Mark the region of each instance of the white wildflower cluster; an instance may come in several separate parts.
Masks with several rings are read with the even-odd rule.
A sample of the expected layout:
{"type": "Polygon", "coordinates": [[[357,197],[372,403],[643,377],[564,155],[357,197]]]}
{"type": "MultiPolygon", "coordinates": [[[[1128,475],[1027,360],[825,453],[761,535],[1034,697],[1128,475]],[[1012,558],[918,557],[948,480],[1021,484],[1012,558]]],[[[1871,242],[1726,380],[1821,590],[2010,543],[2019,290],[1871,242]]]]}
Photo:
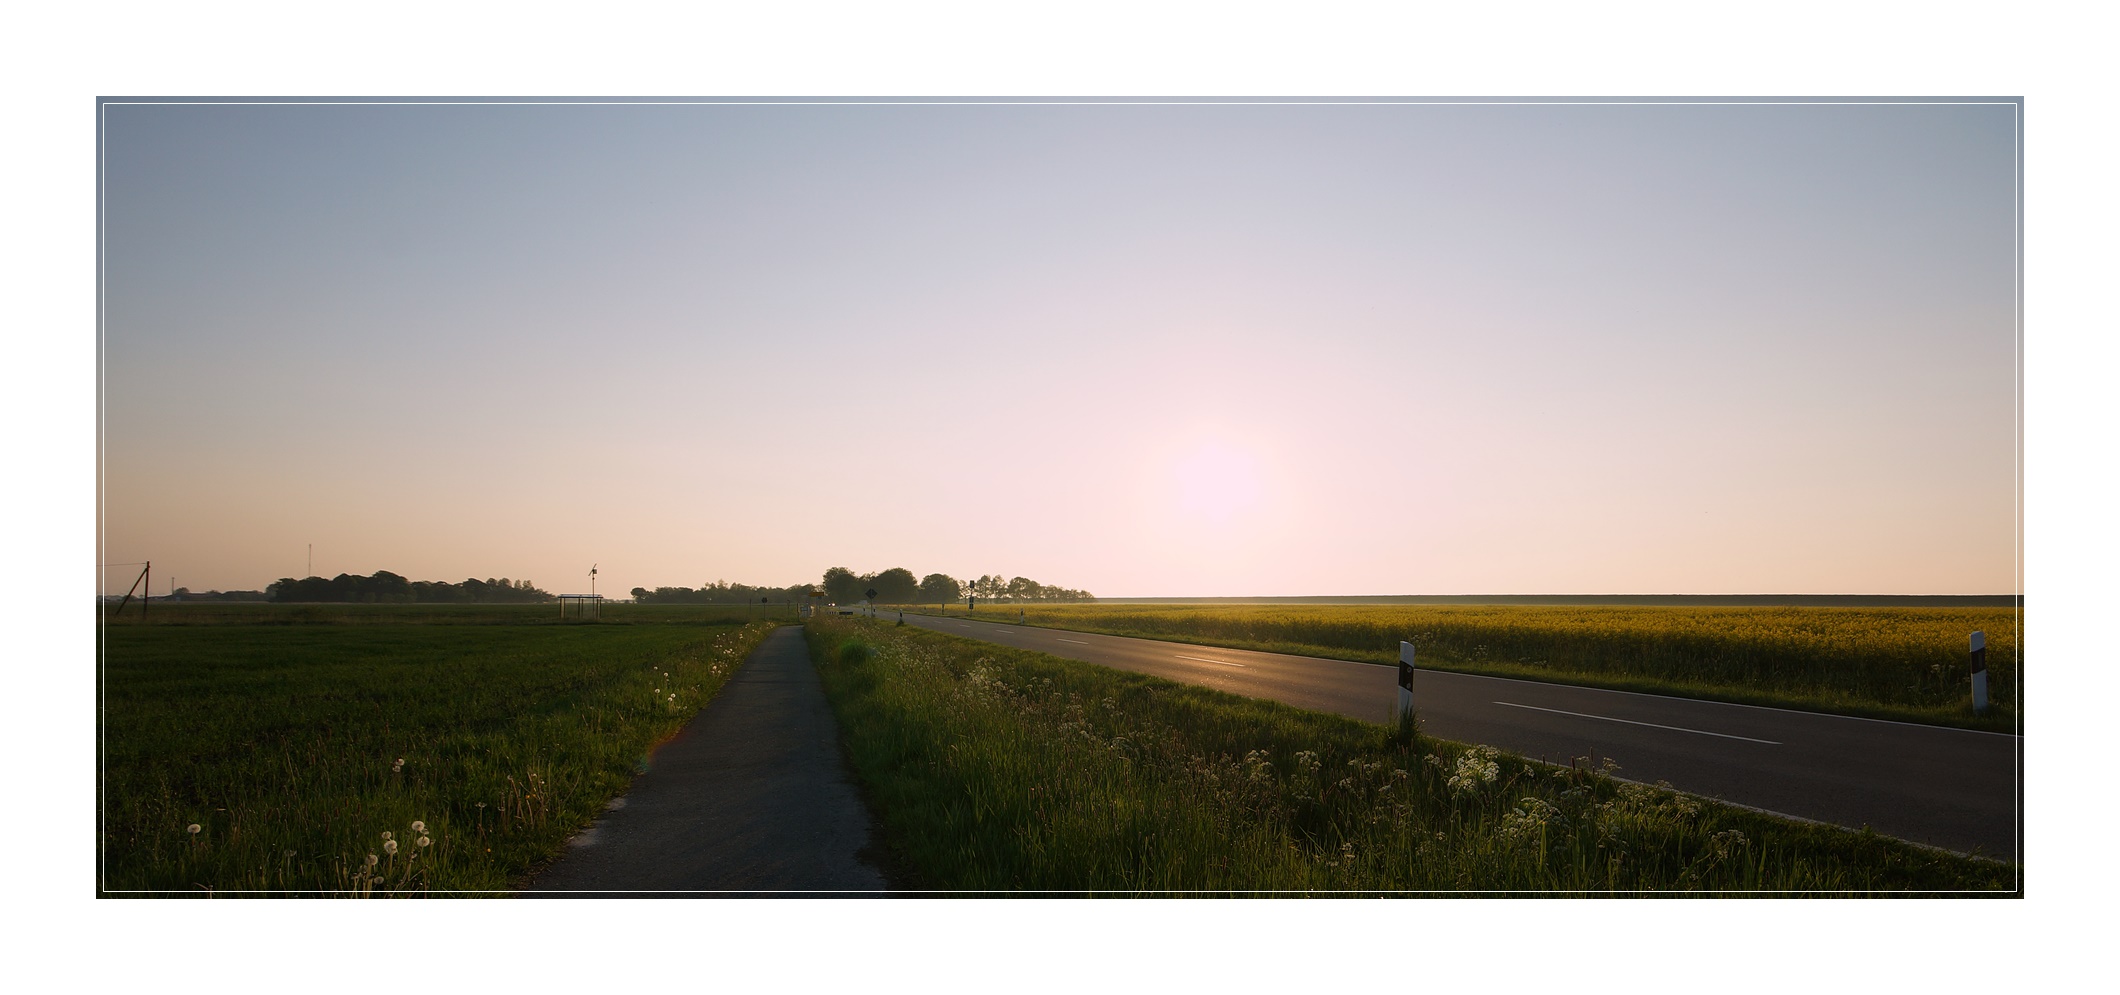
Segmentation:
{"type": "Polygon", "coordinates": [[[1732,829],[1715,833],[1711,838],[1709,844],[1709,854],[1714,861],[1719,862],[1727,859],[1749,845],[1749,841],[1741,831],[1732,829]]]}
{"type": "Polygon", "coordinates": [[[1254,750],[1247,753],[1243,762],[1246,779],[1254,784],[1269,785],[1275,781],[1274,767],[1269,758],[1270,754],[1264,751],[1254,750]]]}
{"type": "Polygon", "coordinates": [[[1490,747],[1478,747],[1467,751],[1459,757],[1447,784],[1451,791],[1461,793],[1472,792],[1496,781],[1499,774],[1498,751],[1490,747]]]}
{"type": "Polygon", "coordinates": [[[1313,775],[1320,772],[1322,765],[1319,754],[1314,751],[1300,751],[1295,754],[1294,759],[1296,766],[1303,771],[1313,775]]]}
{"type": "Polygon", "coordinates": [[[1548,827],[1559,820],[1559,808],[1538,798],[1528,796],[1521,799],[1517,807],[1505,815],[1497,833],[1505,840],[1518,843],[1537,841],[1548,827]]]}

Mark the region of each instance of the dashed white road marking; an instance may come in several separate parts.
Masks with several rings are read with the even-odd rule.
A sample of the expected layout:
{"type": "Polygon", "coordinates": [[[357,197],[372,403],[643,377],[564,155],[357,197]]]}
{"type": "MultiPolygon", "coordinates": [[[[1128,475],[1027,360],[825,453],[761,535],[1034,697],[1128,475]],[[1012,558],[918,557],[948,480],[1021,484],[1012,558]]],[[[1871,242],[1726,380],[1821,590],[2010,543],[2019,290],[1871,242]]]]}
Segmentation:
{"type": "Polygon", "coordinates": [[[1070,643],[1080,645],[1089,645],[1091,644],[1085,641],[1061,638],[1056,641],[1067,643],[1070,643]]]}
{"type": "Polygon", "coordinates": [[[1244,664],[1182,655],[1174,655],[1176,658],[1181,659],[1218,664],[1219,665],[1243,668],[1248,666],[1244,664]]]}
{"type": "Polygon", "coordinates": [[[1493,701],[1497,705],[1536,710],[1558,714],[1616,722],[1710,736],[1760,743],[1767,745],[1784,745],[1779,742],[1736,735],[1605,716],[1582,713],[1502,701],[1493,701]]]}

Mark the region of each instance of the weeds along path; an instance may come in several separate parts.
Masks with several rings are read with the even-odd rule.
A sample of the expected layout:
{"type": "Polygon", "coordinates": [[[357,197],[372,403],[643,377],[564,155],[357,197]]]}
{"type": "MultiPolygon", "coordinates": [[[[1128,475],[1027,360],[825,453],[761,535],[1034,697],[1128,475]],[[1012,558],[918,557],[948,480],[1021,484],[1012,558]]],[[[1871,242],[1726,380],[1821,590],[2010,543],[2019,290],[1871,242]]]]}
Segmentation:
{"type": "Polygon", "coordinates": [[[882,892],[887,887],[881,872],[861,855],[870,844],[871,817],[845,772],[836,725],[799,628],[783,627],[767,638],[722,692],[695,720],[652,754],[645,771],[590,829],[576,837],[561,860],[536,878],[527,897],[749,892],[837,894],[882,892]]]}

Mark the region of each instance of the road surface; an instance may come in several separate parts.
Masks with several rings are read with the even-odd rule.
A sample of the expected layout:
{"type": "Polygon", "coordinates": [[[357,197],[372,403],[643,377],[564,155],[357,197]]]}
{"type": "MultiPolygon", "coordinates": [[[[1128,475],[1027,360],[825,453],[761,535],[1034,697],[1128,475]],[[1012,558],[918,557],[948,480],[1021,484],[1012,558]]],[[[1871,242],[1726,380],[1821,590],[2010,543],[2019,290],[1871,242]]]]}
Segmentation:
{"type": "Polygon", "coordinates": [[[566,854],[534,880],[525,897],[768,893],[825,895],[882,894],[887,881],[864,855],[872,840],[870,816],[844,768],[836,726],[798,626],[774,630],[708,706],[675,737],[652,754],[649,768],[594,826],[572,840],[566,854]]]}
{"type": "MultiPolygon", "coordinates": [[[[1646,782],[1666,781],[1680,790],[1784,815],[1873,831],[1924,844],[2021,862],[2022,740],[2019,736],[1520,680],[1421,670],[1413,689],[1423,732],[1443,739],[1487,745],[1558,764],[1583,756],[1616,761],[1620,777],[1646,782]]],[[[1397,697],[1396,667],[943,617],[906,614],[906,624],[1373,722],[1388,722],[1397,697]]]]}

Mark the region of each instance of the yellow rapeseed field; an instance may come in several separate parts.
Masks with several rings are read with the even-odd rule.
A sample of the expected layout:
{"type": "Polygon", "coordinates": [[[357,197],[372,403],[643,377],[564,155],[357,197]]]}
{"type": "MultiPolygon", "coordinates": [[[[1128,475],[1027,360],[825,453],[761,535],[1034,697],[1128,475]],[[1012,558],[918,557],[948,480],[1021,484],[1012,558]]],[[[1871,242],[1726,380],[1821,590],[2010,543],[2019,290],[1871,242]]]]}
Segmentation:
{"type": "Polygon", "coordinates": [[[977,614],[1014,621],[1020,610],[1028,624],[1387,663],[1396,660],[1400,640],[1414,642],[1421,666],[1998,729],[2013,726],[2017,707],[2021,608],[1458,605],[1207,605],[1001,604],[977,614]],[[1967,638],[1975,630],[1985,631],[1992,709],[1976,718],[1970,704],[1967,638]]]}

